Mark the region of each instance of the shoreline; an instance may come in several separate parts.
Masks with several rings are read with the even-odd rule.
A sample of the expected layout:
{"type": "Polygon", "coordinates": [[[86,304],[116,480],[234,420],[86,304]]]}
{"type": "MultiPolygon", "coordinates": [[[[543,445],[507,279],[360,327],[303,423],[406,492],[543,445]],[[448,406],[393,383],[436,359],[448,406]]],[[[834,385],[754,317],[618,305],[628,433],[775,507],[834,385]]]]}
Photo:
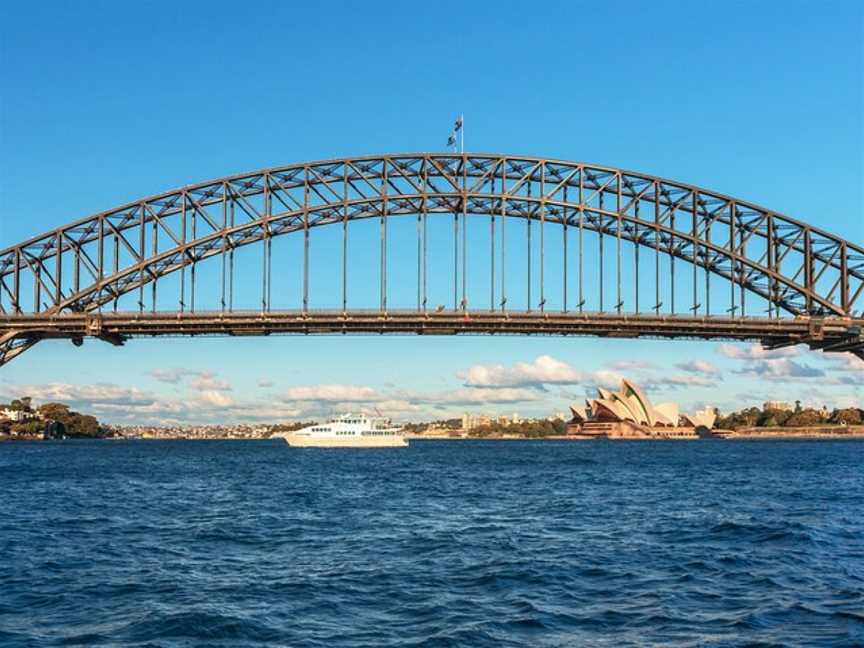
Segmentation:
{"type": "Polygon", "coordinates": [[[596,441],[674,441],[729,440],[781,440],[785,439],[818,440],[864,439],[864,431],[849,433],[837,433],[757,432],[753,433],[729,431],[730,432],[705,439],[694,437],[619,437],[611,438],[601,437],[589,438],[584,436],[570,435],[562,435],[539,437],[490,436],[480,437],[461,436],[457,437],[433,436],[421,436],[405,437],[410,440],[453,440],[528,441],[569,441],[573,442],[596,441]]]}
{"type": "MultiPolygon", "coordinates": [[[[718,430],[715,436],[706,438],[710,440],[836,440],[864,439],[864,426],[851,426],[845,430],[841,427],[808,429],[804,428],[750,428],[738,430],[718,430]]],[[[480,437],[471,436],[429,435],[404,435],[406,441],[424,440],[435,441],[563,441],[575,442],[596,441],[692,441],[707,440],[696,437],[617,437],[613,438],[599,437],[590,438],[578,435],[557,435],[537,437],[526,437],[510,435],[492,435],[480,437]]],[[[191,441],[257,441],[276,440],[278,437],[238,437],[222,436],[206,437],[116,437],[69,438],[62,441],[191,441]]],[[[0,443],[58,441],[58,439],[45,439],[40,436],[0,436],[0,443]]]]}
{"type": "Polygon", "coordinates": [[[782,428],[778,427],[762,428],[744,428],[737,430],[723,431],[723,437],[731,439],[777,438],[798,439],[845,439],[864,438],[864,426],[821,426],[809,428],[782,428]]]}

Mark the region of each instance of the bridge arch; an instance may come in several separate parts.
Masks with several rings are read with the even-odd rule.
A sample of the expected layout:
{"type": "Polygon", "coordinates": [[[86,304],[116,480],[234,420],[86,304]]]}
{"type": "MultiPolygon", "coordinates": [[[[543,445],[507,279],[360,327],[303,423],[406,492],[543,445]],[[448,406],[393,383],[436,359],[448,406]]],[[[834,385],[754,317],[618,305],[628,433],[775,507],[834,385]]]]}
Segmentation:
{"type": "MultiPolygon", "coordinates": [[[[21,350],[24,340],[39,340],[39,331],[19,332],[14,321],[26,315],[44,319],[71,313],[91,313],[148,284],[154,288],[161,277],[190,268],[211,257],[231,255],[239,247],[262,242],[266,249],[273,238],[301,230],[307,238],[313,228],[375,218],[385,227],[390,216],[448,213],[463,217],[482,215],[557,225],[615,240],[620,249],[621,240],[669,259],[680,259],[741,289],[739,302],[732,289],[727,315],[743,317],[746,293],[765,299],[770,320],[787,313],[800,318],[844,318],[854,330],[864,291],[864,248],[815,227],[739,199],[667,179],[597,165],[529,157],[486,154],[439,154],[421,153],[349,158],[297,164],[204,182],[136,201],[80,220],[0,251],[0,309],[9,343],[21,350]],[[21,285],[32,287],[28,310],[21,285]]],[[[621,314],[620,286],[616,311],[621,314]]],[[[265,298],[261,310],[270,310],[265,298]]],[[[386,309],[386,288],[381,305],[386,309]]],[[[462,310],[470,310],[463,297],[462,310]]]]}

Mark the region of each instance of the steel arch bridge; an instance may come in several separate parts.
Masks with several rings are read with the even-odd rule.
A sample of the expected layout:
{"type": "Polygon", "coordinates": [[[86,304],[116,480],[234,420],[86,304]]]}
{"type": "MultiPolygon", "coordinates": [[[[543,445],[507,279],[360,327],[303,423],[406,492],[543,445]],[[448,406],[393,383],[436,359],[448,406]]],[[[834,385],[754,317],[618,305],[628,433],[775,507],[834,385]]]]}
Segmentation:
{"type": "Polygon", "coordinates": [[[351,158],[302,163],[209,181],[139,200],[77,221],[0,251],[0,366],[44,338],[66,338],[79,345],[86,336],[121,344],[129,337],[153,335],[264,335],[272,333],[414,333],[418,334],[499,333],[758,340],[767,348],[804,343],[815,349],[851,352],[864,359],[864,248],[818,228],[739,199],[667,179],[584,163],[510,155],[417,153],[351,158]],[[328,225],[341,229],[341,308],[318,310],[309,308],[310,230],[328,225]],[[371,218],[378,228],[378,304],[348,308],[348,224],[371,218]],[[416,267],[397,267],[400,282],[416,282],[417,303],[408,308],[388,307],[388,222],[406,216],[416,218],[416,267]],[[272,240],[290,232],[302,237],[302,300],[295,309],[273,309],[272,240]],[[453,306],[427,308],[430,263],[442,263],[441,254],[428,251],[427,221],[452,215],[452,254],[445,261],[452,269],[453,306]],[[260,310],[235,309],[235,250],[255,243],[261,246],[260,310]],[[488,307],[469,305],[469,263],[480,246],[487,250],[488,307]],[[524,310],[507,303],[512,289],[513,219],[518,219],[527,244],[519,254],[527,297],[524,310]],[[219,297],[214,307],[196,306],[196,267],[212,257],[216,260],[219,297]],[[169,275],[179,276],[175,307],[165,310],[156,290],[169,275]],[[548,268],[548,226],[558,226],[559,263],[548,268]],[[548,283],[553,273],[564,297],[551,309],[548,283]],[[488,219],[488,235],[469,234],[469,219],[488,219]],[[136,308],[117,308],[131,294],[136,308]],[[596,246],[586,255],[585,240],[596,246]]]}

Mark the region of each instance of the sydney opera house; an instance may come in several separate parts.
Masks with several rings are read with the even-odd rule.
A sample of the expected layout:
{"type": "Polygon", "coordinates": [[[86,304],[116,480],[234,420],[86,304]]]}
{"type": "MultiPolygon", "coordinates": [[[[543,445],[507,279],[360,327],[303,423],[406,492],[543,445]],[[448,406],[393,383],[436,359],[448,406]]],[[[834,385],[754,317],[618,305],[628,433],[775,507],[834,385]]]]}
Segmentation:
{"type": "Polygon", "coordinates": [[[636,385],[626,379],[621,382],[621,391],[614,392],[598,387],[598,398],[587,400],[585,408],[570,407],[573,417],[568,425],[568,435],[580,438],[640,438],[644,439],[681,438],[698,438],[710,436],[716,419],[716,412],[711,407],[691,415],[680,413],[676,403],[662,403],[655,406],[636,385]]]}

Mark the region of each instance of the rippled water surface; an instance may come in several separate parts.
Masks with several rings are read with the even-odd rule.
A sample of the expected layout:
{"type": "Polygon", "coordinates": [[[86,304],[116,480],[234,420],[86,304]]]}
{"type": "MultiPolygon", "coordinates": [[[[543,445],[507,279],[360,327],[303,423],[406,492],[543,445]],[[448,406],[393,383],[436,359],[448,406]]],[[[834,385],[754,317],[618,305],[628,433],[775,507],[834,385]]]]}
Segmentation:
{"type": "Polygon", "coordinates": [[[416,441],[405,450],[293,450],[280,441],[194,442],[102,442],[3,443],[0,453],[0,646],[165,646],[600,645],[863,645],[864,629],[864,443],[851,441],[794,442],[784,441],[616,442],[416,441]]]}

